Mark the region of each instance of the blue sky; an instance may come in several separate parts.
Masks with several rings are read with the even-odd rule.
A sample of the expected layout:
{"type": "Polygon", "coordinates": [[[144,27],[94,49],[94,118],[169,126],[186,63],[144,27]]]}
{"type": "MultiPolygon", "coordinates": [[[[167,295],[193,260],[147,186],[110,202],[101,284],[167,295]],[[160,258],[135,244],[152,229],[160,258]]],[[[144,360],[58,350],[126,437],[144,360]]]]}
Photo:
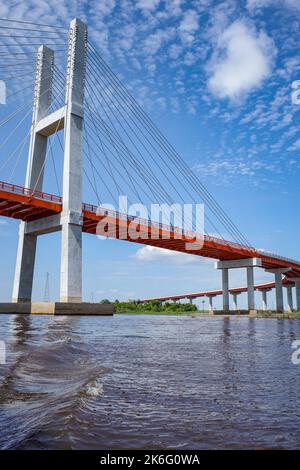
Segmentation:
{"type": "MultiPolygon", "coordinates": [[[[0,17],[19,19],[66,26],[73,17],[77,16],[89,24],[89,35],[94,45],[121,78],[193,170],[214,195],[254,246],[295,258],[300,260],[298,207],[299,199],[300,144],[299,119],[300,108],[291,102],[292,82],[300,78],[299,29],[300,2],[296,0],[227,0],[223,1],[205,0],[152,0],[52,1],[0,1],[0,17]]],[[[102,242],[86,234],[84,238],[84,290],[86,299],[107,297],[123,299],[220,288],[220,273],[216,272],[211,261],[188,256],[150,251],[137,245],[110,240],[102,242]]],[[[53,298],[58,297],[59,261],[59,233],[39,239],[34,298],[42,298],[46,272],[50,271],[50,291],[53,298]]],[[[17,222],[2,218],[0,222],[1,251],[0,300],[10,299],[17,240],[17,222]]],[[[231,277],[232,286],[244,284],[245,274],[234,270],[231,277]]],[[[25,159],[15,173],[16,182],[23,184],[25,159]]],[[[256,277],[257,282],[271,279],[269,275],[257,270],[256,277]]],[[[84,196],[90,201],[92,197],[88,192],[84,196]]]]}

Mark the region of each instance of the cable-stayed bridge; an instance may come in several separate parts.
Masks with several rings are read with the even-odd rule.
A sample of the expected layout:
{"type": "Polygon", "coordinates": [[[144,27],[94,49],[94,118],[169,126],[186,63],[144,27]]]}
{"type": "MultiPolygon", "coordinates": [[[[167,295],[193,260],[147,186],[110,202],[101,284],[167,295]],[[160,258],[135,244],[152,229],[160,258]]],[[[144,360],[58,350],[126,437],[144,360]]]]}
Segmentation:
{"type": "MultiPolygon", "coordinates": [[[[88,38],[87,25],[75,18],[68,29],[22,21],[0,20],[1,61],[0,70],[2,83],[10,83],[6,106],[2,106],[0,153],[0,215],[21,220],[13,293],[13,310],[31,303],[37,237],[56,231],[62,231],[61,260],[60,302],[67,308],[74,308],[82,303],[82,233],[99,234],[99,226],[105,236],[215,259],[222,274],[223,311],[230,311],[229,270],[245,267],[247,275],[248,310],[255,310],[255,297],[254,268],[258,267],[275,274],[275,283],[265,289],[276,288],[277,311],[284,310],[283,283],[296,287],[297,310],[300,310],[300,262],[253,248],[232,220],[164,136],[101,56],[88,38]],[[175,224],[182,216],[178,203],[193,205],[203,203],[205,207],[205,223],[200,234],[193,213],[187,211],[188,227],[175,224]],[[142,205],[147,207],[152,203],[160,205],[162,219],[167,208],[172,208],[174,221],[167,223],[143,215],[142,205]],[[130,204],[138,205],[138,216],[117,209],[119,195],[126,195],[130,204]],[[16,180],[24,175],[26,159],[27,163],[25,184],[16,180]],[[85,195],[95,200],[94,204],[84,203],[85,195]]],[[[292,291],[288,289],[289,307],[293,309],[291,299],[292,291]]]]}

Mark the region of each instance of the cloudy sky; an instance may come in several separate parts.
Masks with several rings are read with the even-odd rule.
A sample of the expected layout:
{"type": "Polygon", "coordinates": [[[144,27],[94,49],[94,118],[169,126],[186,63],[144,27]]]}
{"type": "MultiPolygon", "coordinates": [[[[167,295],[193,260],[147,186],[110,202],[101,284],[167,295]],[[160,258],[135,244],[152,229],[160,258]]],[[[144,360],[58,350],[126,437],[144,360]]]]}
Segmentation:
{"type": "MultiPolygon", "coordinates": [[[[77,16],[89,24],[89,35],[96,48],[125,83],[193,170],[214,195],[254,246],[300,259],[298,236],[300,226],[298,214],[300,158],[299,107],[291,102],[292,82],[300,79],[300,2],[296,0],[98,0],[80,1],[64,0],[48,2],[44,0],[6,1],[0,0],[0,17],[27,20],[67,27],[72,17],[77,16]]],[[[214,270],[212,261],[153,250],[124,242],[102,241],[84,236],[85,299],[106,297],[113,298],[141,297],[220,288],[220,274],[214,270]]],[[[50,288],[52,297],[58,296],[59,252],[59,234],[54,234],[40,240],[36,269],[35,298],[41,298],[47,270],[50,272],[50,288]]],[[[0,298],[7,301],[10,296],[17,239],[17,223],[2,219],[0,223],[0,234],[2,245],[0,298]]],[[[244,284],[244,273],[232,272],[232,285],[244,284]]],[[[256,277],[258,282],[271,278],[258,270],[256,277]]]]}

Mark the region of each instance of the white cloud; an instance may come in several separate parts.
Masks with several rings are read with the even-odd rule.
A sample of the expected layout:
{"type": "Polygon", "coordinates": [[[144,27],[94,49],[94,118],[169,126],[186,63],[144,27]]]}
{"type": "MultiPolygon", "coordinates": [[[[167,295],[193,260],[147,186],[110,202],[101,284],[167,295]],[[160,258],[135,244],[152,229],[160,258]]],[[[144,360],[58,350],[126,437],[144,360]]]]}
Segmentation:
{"type": "Polygon", "coordinates": [[[163,44],[168,41],[173,37],[175,33],[175,29],[173,28],[168,28],[164,30],[158,30],[148,36],[145,40],[143,46],[144,52],[147,54],[152,54],[150,55],[156,54],[163,44]]]}
{"type": "Polygon", "coordinates": [[[151,246],[146,246],[139,249],[134,256],[137,260],[147,262],[162,262],[164,261],[179,265],[190,264],[196,263],[200,258],[193,255],[184,253],[173,251],[151,246]]]}
{"type": "Polygon", "coordinates": [[[109,15],[112,12],[116,5],[116,0],[101,0],[101,2],[97,1],[98,2],[93,1],[92,4],[89,4],[91,11],[93,11],[93,15],[96,16],[96,15],[100,17],[109,15]]]}
{"type": "Polygon", "coordinates": [[[253,10],[270,6],[274,5],[275,6],[284,6],[292,8],[300,9],[300,4],[299,0],[247,0],[247,6],[250,11],[253,10]]]}
{"type": "Polygon", "coordinates": [[[257,9],[271,5],[277,3],[277,0],[247,0],[247,8],[250,10],[257,9]]]}
{"type": "Polygon", "coordinates": [[[180,24],[178,28],[181,39],[183,43],[192,43],[194,39],[194,36],[199,27],[199,21],[197,12],[194,10],[187,10],[184,14],[180,24]]]}
{"type": "Polygon", "coordinates": [[[219,97],[235,100],[259,87],[267,77],[271,74],[273,61],[276,51],[272,41],[264,32],[258,32],[248,26],[243,22],[238,20],[229,26],[221,35],[218,41],[216,49],[209,64],[208,69],[212,74],[208,82],[209,87],[212,92],[219,97]]]}
{"type": "Polygon", "coordinates": [[[236,184],[240,182],[244,185],[248,182],[253,186],[259,186],[264,181],[271,181],[270,176],[277,171],[277,162],[271,162],[253,158],[249,156],[244,157],[218,158],[213,159],[208,163],[198,164],[193,168],[200,174],[202,178],[208,179],[213,178],[216,185],[220,184],[224,186],[227,185],[231,185],[234,180],[236,184]]]}
{"type": "Polygon", "coordinates": [[[151,11],[155,10],[158,6],[160,2],[160,0],[138,0],[136,4],[138,8],[139,8],[144,11],[151,11]]]}
{"type": "Polygon", "coordinates": [[[288,148],[287,150],[290,152],[297,151],[300,149],[300,138],[298,139],[289,147],[288,148]]]}

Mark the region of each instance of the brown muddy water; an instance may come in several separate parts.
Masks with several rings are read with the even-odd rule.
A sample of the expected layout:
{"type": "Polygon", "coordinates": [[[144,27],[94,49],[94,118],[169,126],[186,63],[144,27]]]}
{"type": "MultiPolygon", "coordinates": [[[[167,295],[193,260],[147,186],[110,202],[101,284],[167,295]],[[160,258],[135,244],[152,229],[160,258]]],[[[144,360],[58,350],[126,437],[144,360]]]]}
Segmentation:
{"type": "Polygon", "coordinates": [[[300,338],[300,321],[239,318],[198,318],[171,316],[117,315],[111,318],[87,317],[16,316],[4,315],[0,317],[0,340],[6,341],[7,363],[0,366],[0,449],[157,449],[300,448],[300,366],[291,364],[292,342],[300,338]]]}

